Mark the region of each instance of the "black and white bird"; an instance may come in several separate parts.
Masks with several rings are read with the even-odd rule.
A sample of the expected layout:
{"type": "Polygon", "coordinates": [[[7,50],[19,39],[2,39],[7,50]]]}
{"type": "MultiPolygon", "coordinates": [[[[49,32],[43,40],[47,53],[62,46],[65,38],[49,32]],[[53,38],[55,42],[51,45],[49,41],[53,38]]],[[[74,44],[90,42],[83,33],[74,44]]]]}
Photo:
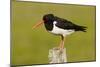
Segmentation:
{"type": "Polygon", "coordinates": [[[46,14],[45,16],[44,14],[42,21],[32,27],[35,28],[39,26],[44,23],[45,27],[47,31],[53,34],[60,35],[61,36],[61,40],[60,44],[58,48],[61,49],[65,48],[64,47],[64,43],[65,39],[66,36],[71,34],[77,31],[87,32],[86,31],[86,27],[84,26],[77,25],[68,20],[55,16],[52,14],[46,14]]]}

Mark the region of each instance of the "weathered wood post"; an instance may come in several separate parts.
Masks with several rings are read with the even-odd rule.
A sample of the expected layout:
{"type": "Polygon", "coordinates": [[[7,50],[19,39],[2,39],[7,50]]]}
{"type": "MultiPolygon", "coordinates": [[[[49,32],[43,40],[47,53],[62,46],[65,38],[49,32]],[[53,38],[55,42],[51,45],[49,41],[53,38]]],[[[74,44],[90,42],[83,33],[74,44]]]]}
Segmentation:
{"type": "Polygon", "coordinates": [[[62,52],[61,50],[57,48],[52,48],[54,49],[50,49],[49,52],[48,59],[49,57],[49,63],[63,63],[67,62],[66,49],[67,48],[62,49],[62,52]]]}

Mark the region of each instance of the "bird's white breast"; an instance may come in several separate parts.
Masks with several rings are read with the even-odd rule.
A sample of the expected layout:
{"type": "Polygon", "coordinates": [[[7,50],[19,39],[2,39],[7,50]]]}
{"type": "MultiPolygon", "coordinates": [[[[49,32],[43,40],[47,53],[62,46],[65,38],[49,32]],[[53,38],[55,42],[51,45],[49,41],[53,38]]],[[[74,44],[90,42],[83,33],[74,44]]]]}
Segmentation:
{"type": "Polygon", "coordinates": [[[51,33],[59,35],[59,34],[65,36],[70,34],[74,32],[74,30],[68,30],[62,29],[54,25],[58,22],[54,21],[53,24],[53,30],[52,31],[48,31],[51,33]]]}

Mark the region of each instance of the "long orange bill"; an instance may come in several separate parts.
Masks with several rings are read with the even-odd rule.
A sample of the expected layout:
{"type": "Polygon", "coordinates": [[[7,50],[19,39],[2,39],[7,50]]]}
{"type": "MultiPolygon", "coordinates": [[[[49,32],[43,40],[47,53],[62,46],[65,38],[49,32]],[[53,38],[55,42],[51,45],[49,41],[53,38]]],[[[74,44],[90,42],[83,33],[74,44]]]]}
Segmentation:
{"type": "Polygon", "coordinates": [[[32,29],[36,28],[43,24],[43,21],[38,22],[37,24],[33,25],[32,29]]]}

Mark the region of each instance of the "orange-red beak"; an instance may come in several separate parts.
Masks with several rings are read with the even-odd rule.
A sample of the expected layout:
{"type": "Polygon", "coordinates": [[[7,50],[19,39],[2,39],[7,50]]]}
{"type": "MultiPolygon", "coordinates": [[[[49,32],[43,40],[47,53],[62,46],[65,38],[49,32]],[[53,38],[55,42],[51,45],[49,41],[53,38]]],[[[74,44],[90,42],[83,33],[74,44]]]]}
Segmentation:
{"type": "Polygon", "coordinates": [[[38,22],[37,24],[33,25],[32,29],[36,28],[43,24],[43,21],[38,22]]]}

